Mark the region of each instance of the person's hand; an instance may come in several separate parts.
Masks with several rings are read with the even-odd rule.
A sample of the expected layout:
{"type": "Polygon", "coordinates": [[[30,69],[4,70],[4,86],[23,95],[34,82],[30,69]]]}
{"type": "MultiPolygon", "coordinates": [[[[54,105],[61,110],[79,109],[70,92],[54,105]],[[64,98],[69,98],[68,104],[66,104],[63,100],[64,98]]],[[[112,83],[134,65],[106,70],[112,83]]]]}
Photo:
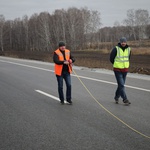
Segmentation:
{"type": "Polygon", "coordinates": [[[70,65],[72,62],[72,60],[70,58],[69,61],[70,65]]]}
{"type": "Polygon", "coordinates": [[[65,62],[64,60],[64,64],[68,65],[69,63],[70,62],[66,60],[65,62]]]}

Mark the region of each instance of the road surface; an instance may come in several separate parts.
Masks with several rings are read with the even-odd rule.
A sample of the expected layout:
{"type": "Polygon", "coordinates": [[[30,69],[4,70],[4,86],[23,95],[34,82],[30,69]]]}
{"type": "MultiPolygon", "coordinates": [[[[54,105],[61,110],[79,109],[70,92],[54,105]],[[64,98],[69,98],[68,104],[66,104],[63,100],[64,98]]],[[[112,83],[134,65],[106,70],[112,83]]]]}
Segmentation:
{"type": "Polygon", "coordinates": [[[125,106],[120,98],[119,104],[115,104],[113,99],[116,86],[116,81],[112,71],[91,69],[74,66],[74,70],[78,77],[73,72],[72,77],[72,97],[73,105],[61,105],[59,102],[57,90],[57,82],[54,73],[54,64],[43,62],[29,60],[17,59],[5,57],[0,57],[0,150],[149,150],[150,148],[150,76],[134,74],[128,74],[126,85],[126,90],[128,97],[131,102],[131,106],[125,106]],[[81,84],[80,79],[84,85],[81,84]]]}

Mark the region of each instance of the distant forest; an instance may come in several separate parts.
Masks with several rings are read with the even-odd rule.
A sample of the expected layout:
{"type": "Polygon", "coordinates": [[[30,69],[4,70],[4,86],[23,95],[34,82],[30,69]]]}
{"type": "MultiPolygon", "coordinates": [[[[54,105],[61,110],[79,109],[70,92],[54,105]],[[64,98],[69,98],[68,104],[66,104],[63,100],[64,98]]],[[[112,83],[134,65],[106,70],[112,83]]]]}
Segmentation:
{"type": "MultiPolygon", "coordinates": [[[[93,49],[102,49],[100,43],[105,42],[117,42],[120,37],[125,36],[128,40],[133,41],[140,41],[144,39],[150,39],[150,20],[149,11],[141,9],[135,10],[131,9],[127,11],[127,17],[120,23],[115,21],[113,27],[102,27],[101,17],[100,12],[88,10],[88,8],[82,8],[80,9],[73,7],[66,10],[63,9],[57,10],[52,14],[46,12],[42,12],[39,14],[33,14],[30,18],[26,15],[22,17],[22,19],[18,18],[11,20],[5,20],[4,15],[0,15],[0,51],[53,51],[57,48],[59,40],[66,42],[68,48],[74,51],[80,50],[93,49]]],[[[113,19],[116,20],[116,18],[113,19]]]]}

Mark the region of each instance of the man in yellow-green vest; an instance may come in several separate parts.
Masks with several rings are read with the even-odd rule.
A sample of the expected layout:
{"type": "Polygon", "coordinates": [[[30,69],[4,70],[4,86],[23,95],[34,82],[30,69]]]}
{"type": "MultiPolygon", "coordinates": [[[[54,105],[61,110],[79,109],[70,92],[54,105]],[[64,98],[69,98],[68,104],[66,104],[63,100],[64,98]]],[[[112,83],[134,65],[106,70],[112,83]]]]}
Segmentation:
{"type": "Polygon", "coordinates": [[[115,91],[115,96],[114,98],[117,105],[119,101],[120,96],[122,98],[124,103],[127,104],[131,104],[128,99],[125,91],[125,85],[126,77],[128,72],[128,68],[129,68],[130,63],[129,59],[130,61],[131,50],[129,46],[127,44],[127,39],[124,37],[123,36],[120,40],[120,41],[117,46],[114,47],[110,54],[110,61],[113,65],[113,68],[114,72],[117,82],[118,86],[116,92],[115,91]]]}

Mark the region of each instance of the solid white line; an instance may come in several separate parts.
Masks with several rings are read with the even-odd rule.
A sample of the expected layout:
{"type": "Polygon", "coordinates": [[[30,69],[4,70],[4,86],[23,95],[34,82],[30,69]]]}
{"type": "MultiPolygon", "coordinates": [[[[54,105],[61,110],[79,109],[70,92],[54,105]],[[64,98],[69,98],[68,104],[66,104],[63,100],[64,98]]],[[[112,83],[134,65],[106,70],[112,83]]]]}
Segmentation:
{"type": "Polygon", "coordinates": [[[125,85],[125,87],[126,87],[139,90],[143,91],[150,92],[150,90],[149,89],[145,89],[137,87],[129,86],[130,85],[125,85]]]}
{"type": "Polygon", "coordinates": [[[51,98],[57,101],[60,101],[59,98],[49,94],[44,92],[40,90],[34,90],[37,92],[41,94],[51,98]]]}
{"type": "MultiPolygon", "coordinates": [[[[13,62],[2,60],[0,60],[2,62],[4,62],[17,65],[25,67],[27,67],[31,68],[45,71],[50,72],[55,72],[52,70],[46,69],[38,67],[27,65],[13,62]]],[[[96,79],[88,77],[82,76],[78,76],[78,77],[86,79],[94,81],[103,82],[101,83],[106,83],[114,85],[118,85],[116,83],[103,80],[96,79]]],[[[143,91],[150,92],[150,89],[146,89],[132,86],[128,85],[126,85],[126,87],[139,90],[143,91]]],[[[72,74],[72,76],[73,76],[77,77],[77,76],[72,74]]]]}
{"type": "Polygon", "coordinates": [[[55,72],[52,70],[50,70],[38,67],[27,65],[13,62],[8,61],[0,60],[2,62],[4,62],[17,65],[25,67],[27,67],[40,70],[51,72],[55,72]]]}
{"type": "MultiPolygon", "coordinates": [[[[96,79],[82,76],[78,76],[78,77],[91,80],[100,82],[105,83],[111,84],[114,85],[118,85],[116,83],[103,80],[96,79]]],[[[150,92],[150,90],[148,89],[141,88],[127,85],[124,86],[130,88],[144,91],[149,92],[150,92]]],[[[76,76],[75,74],[74,76],[76,76]]]]}
{"type": "MultiPolygon", "coordinates": [[[[34,90],[37,92],[41,94],[51,98],[55,100],[60,102],[60,99],[59,98],[49,94],[40,90],[34,90]]],[[[65,100],[64,103],[67,103],[65,100]]]]}

